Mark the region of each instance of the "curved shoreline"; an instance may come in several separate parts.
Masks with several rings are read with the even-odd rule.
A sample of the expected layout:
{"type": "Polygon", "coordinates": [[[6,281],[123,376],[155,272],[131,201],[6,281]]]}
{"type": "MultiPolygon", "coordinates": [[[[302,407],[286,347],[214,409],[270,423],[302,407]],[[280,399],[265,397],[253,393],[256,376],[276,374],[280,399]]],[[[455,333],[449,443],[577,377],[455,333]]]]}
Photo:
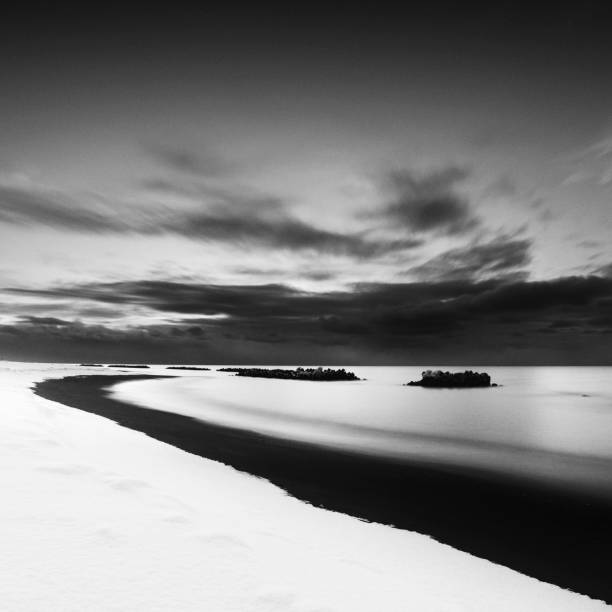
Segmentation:
{"type": "Polygon", "coordinates": [[[42,381],[33,391],[44,398],[105,417],[186,451],[231,465],[237,469],[266,478],[292,495],[317,506],[427,534],[444,543],[551,583],[612,602],[612,593],[606,560],[612,547],[612,508],[608,502],[575,493],[543,490],[480,474],[373,457],[275,438],[246,431],[213,425],[185,416],[129,405],[110,398],[104,389],[122,381],[155,378],[149,375],[83,375],[42,381]]]}

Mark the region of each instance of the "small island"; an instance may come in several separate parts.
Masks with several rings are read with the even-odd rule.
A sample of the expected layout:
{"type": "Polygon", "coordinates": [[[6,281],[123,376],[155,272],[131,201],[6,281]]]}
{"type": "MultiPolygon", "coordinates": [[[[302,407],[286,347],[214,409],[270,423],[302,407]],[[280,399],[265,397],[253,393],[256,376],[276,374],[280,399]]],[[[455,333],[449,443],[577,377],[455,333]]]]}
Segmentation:
{"type": "Polygon", "coordinates": [[[233,372],[236,376],[299,380],[322,381],[346,381],[361,380],[352,372],[347,371],[343,368],[334,370],[329,368],[325,369],[321,367],[315,368],[307,368],[299,367],[294,370],[282,369],[250,368],[232,367],[227,367],[216,370],[222,372],[233,372]]]}
{"type": "Polygon", "coordinates": [[[151,366],[146,365],[142,365],[138,364],[134,365],[122,364],[110,364],[106,367],[119,368],[134,368],[143,369],[147,369],[151,366]]]}
{"type": "Polygon", "coordinates": [[[78,365],[81,367],[103,367],[103,364],[89,363],[82,363],[78,365]]]}
{"type": "Polygon", "coordinates": [[[211,369],[207,367],[184,366],[167,366],[166,369],[171,370],[187,370],[204,371],[208,371],[211,369]]]}
{"type": "Polygon", "coordinates": [[[437,370],[427,370],[422,373],[422,379],[418,381],[409,381],[406,386],[418,386],[430,388],[464,388],[497,386],[497,384],[491,382],[490,374],[484,373],[480,373],[469,370],[462,372],[452,372],[437,370]]]}

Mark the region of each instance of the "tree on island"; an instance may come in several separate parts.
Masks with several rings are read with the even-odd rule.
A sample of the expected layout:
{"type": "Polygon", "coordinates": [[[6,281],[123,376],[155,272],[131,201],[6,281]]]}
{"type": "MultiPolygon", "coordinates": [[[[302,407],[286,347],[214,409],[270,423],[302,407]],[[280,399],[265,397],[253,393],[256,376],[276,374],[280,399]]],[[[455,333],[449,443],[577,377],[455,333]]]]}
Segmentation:
{"type": "Polygon", "coordinates": [[[464,372],[458,372],[452,373],[448,371],[435,370],[427,370],[422,373],[422,379],[419,381],[409,381],[406,386],[417,386],[433,388],[460,388],[497,386],[495,383],[491,384],[491,379],[489,374],[475,372],[471,370],[467,370],[464,372]]]}
{"type": "Polygon", "coordinates": [[[225,372],[233,372],[236,376],[300,380],[323,381],[356,380],[361,380],[352,372],[347,371],[343,368],[334,370],[329,368],[325,369],[319,366],[318,368],[307,368],[299,367],[294,370],[284,369],[252,368],[231,367],[219,368],[218,371],[225,372]]]}

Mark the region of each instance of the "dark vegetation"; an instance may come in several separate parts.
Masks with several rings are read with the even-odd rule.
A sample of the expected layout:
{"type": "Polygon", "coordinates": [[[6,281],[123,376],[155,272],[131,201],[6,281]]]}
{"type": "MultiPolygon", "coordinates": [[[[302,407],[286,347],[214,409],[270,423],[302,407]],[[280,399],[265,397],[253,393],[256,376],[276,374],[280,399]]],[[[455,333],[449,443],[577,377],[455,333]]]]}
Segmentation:
{"type": "Polygon", "coordinates": [[[460,388],[481,387],[498,386],[495,384],[491,385],[490,375],[469,370],[462,372],[458,372],[452,373],[448,371],[444,372],[440,370],[433,371],[429,370],[422,372],[422,379],[418,381],[409,381],[406,386],[418,386],[432,388],[460,388]]]}
{"type": "Polygon", "coordinates": [[[322,367],[314,368],[305,368],[299,367],[294,370],[280,369],[254,368],[227,367],[229,368],[220,368],[216,371],[229,372],[234,372],[237,376],[267,378],[301,380],[324,381],[355,380],[361,380],[352,372],[347,371],[343,368],[335,370],[330,368],[324,369],[322,367]]]}

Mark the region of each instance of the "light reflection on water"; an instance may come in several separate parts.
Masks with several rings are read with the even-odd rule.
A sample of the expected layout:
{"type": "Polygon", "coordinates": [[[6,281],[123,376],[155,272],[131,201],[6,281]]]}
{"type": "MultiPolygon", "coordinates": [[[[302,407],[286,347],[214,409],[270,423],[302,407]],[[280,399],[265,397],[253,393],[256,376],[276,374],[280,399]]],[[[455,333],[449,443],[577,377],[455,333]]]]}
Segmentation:
{"type": "MultiPolygon", "coordinates": [[[[504,367],[470,368],[489,372],[500,387],[479,389],[437,390],[401,386],[409,380],[418,379],[424,367],[354,367],[349,369],[367,380],[356,382],[320,382],[244,378],[214,371],[193,373],[176,379],[130,382],[121,385],[114,391],[116,398],[156,409],[179,413],[215,423],[292,439],[380,454],[503,472],[514,476],[552,480],[612,492],[612,367],[504,367]]],[[[448,367],[454,372],[467,368],[448,367]]]]}

